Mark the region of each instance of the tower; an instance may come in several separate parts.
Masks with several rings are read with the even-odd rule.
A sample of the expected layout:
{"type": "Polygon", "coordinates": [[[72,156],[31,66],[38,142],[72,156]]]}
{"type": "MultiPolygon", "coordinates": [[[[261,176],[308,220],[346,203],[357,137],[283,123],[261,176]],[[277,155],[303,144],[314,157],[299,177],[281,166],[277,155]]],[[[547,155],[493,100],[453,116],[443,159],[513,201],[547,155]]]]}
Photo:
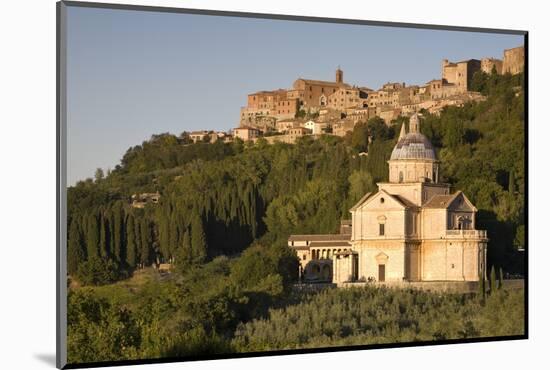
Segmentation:
{"type": "Polygon", "coordinates": [[[343,71],[342,71],[339,66],[336,71],[336,83],[340,83],[339,84],[343,83],[343,71]]]}

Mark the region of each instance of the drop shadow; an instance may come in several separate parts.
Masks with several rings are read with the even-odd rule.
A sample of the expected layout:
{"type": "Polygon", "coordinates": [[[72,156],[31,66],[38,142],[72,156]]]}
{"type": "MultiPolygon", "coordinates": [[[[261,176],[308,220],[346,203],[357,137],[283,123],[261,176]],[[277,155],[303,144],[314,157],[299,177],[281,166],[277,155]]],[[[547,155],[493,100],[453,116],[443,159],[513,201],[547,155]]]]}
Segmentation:
{"type": "Polygon", "coordinates": [[[34,357],[44,363],[53,367],[56,367],[56,355],[51,353],[46,354],[42,353],[43,354],[34,354],[34,357]]]}

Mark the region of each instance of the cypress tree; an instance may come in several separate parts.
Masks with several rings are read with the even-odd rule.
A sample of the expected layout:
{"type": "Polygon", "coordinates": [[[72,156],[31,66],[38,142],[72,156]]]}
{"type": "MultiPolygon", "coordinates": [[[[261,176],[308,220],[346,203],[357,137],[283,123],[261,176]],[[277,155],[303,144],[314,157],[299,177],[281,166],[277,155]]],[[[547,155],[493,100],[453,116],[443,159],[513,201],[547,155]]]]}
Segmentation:
{"type": "Polygon", "coordinates": [[[499,269],[498,286],[498,288],[499,290],[503,288],[503,271],[501,266],[499,269]]]}
{"type": "Polygon", "coordinates": [[[107,228],[108,226],[108,222],[105,218],[105,213],[101,212],[99,220],[100,242],[99,253],[100,251],[100,256],[106,259],[109,255],[108,244],[108,232],[107,228]]]}
{"type": "Polygon", "coordinates": [[[509,182],[508,189],[509,193],[513,195],[516,191],[515,182],[515,175],[513,170],[511,170],[509,174],[509,182]]]}
{"type": "Polygon", "coordinates": [[[130,214],[127,219],[126,234],[127,232],[127,245],[126,262],[130,268],[135,269],[137,262],[137,248],[136,243],[135,222],[134,218],[132,214],[130,214]]]}
{"type": "Polygon", "coordinates": [[[191,239],[192,261],[194,264],[198,264],[204,262],[207,256],[207,250],[206,237],[200,216],[196,215],[193,219],[191,226],[191,239]]]}
{"type": "Polygon", "coordinates": [[[491,267],[490,278],[490,290],[492,294],[496,289],[496,274],[495,270],[494,265],[491,267]]]}
{"type": "Polygon", "coordinates": [[[188,230],[186,230],[183,235],[181,245],[177,249],[175,253],[175,263],[179,270],[183,272],[187,268],[191,262],[191,239],[188,230]]]}
{"type": "Polygon", "coordinates": [[[86,260],[86,251],[84,247],[84,243],[82,233],[77,219],[73,219],[70,225],[68,236],[67,264],[68,273],[74,276],[80,264],[86,260]]]}
{"type": "Polygon", "coordinates": [[[119,263],[124,262],[123,255],[123,226],[124,218],[122,206],[118,201],[113,208],[113,245],[114,259],[119,263]]]}
{"type": "Polygon", "coordinates": [[[134,233],[135,237],[136,253],[136,263],[140,265],[143,267],[141,264],[141,255],[142,247],[141,234],[141,230],[140,219],[136,217],[134,217],[134,233]]]}
{"type": "Polygon", "coordinates": [[[94,258],[99,256],[98,250],[99,246],[99,237],[98,220],[94,214],[90,214],[87,218],[86,239],[87,249],[87,253],[88,259],[94,258]]]}
{"type": "Polygon", "coordinates": [[[151,261],[151,247],[150,232],[148,222],[144,216],[140,221],[141,247],[141,263],[145,266],[150,265],[151,261]]]}
{"type": "Polygon", "coordinates": [[[482,272],[480,272],[479,277],[478,284],[479,290],[478,295],[479,293],[479,298],[483,303],[485,299],[485,280],[482,272]]]}

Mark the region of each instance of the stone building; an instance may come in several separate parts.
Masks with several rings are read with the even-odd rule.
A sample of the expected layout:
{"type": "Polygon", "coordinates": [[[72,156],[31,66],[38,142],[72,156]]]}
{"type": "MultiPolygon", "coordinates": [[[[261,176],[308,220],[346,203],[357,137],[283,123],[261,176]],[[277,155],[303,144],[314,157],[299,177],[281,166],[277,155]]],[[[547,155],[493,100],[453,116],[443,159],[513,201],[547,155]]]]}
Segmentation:
{"type": "Polygon", "coordinates": [[[517,74],[523,72],[524,68],[525,58],[524,50],[524,46],[504,50],[504,57],[503,62],[502,73],[506,73],[517,74]]]}
{"type": "Polygon", "coordinates": [[[260,136],[260,130],[257,129],[252,127],[244,126],[245,127],[240,127],[233,129],[233,136],[240,139],[244,141],[247,141],[252,140],[260,136]]]}
{"type": "Polygon", "coordinates": [[[319,135],[323,134],[323,129],[327,128],[327,123],[323,122],[316,122],[312,120],[309,120],[303,124],[303,127],[309,130],[314,135],[319,135]]]}
{"type": "Polygon", "coordinates": [[[362,108],[368,106],[367,99],[370,89],[364,88],[358,88],[356,87],[348,88],[343,87],[328,96],[328,100],[327,107],[338,110],[343,110],[351,108],[362,108]]]}
{"type": "Polygon", "coordinates": [[[411,117],[408,134],[403,124],[398,142],[394,148],[389,161],[389,182],[378,183],[378,192],[365,194],[350,210],[351,222],[349,227],[334,235],[290,235],[288,245],[296,250],[301,261],[300,272],[305,281],[330,281],[337,283],[360,281],[394,282],[475,281],[486,274],[486,250],[488,240],[486,230],[476,230],[476,208],[461,191],[451,192],[450,185],[439,181],[439,163],[431,143],[419,130],[419,118],[416,113],[411,117]]]}
{"type": "Polygon", "coordinates": [[[131,198],[131,206],[134,208],[143,208],[148,204],[158,204],[160,200],[160,195],[158,191],[154,193],[137,193],[132,195],[131,198]]]}
{"type": "Polygon", "coordinates": [[[456,85],[457,92],[465,92],[469,90],[472,77],[475,72],[481,70],[481,61],[476,59],[471,59],[454,63],[449,62],[446,58],[442,62],[442,78],[449,84],[456,85]]]}
{"type": "Polygon", "coordinates": [[[503,61],[498,59],[492,58],[482,58],[481,61],[481,69],[484,73],[491,74],[494,67],[494,70],[495,68],[497,74],[502,74],[503,61]]]}
{"type": "Polygon", "coordinates": [[[328,106],[328,97],[341,88],[351,88],[351,86],[343,82],[343,71],[338,68],[336,71],[336,77],[335,82],[318,80],[314,80],[299,78],[293,84],[293,88],[291,96],[295,96],[300,99],[300,107],[306,108],[310,107],[319,108],[328,106]]]}

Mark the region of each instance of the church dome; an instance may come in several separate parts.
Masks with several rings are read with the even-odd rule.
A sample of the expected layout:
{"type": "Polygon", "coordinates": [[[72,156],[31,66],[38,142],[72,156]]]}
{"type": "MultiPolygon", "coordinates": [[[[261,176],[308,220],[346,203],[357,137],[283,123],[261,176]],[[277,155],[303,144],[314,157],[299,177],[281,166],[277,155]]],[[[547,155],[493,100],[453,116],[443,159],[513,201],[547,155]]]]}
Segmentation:
{"type": "Polygon", "coordinates": [[[391,155],[390,160],[409,159],[425,159],[436,160],[435,151],[430,141],[423,134],[415,132],[411,132],[400,138],[393,150],[391,155]]]}
{"type": "Polygon", "coordinates": [[[406,133],[404,123],[402,126],[398,142],[394,148],[391,155],[390,160],[411,159],[421,159],[436,160],[435,152],[432,144],[427,137],[419,132],[419,127],[420,121],[417,113],[410,118],[410,132],[406,133]]]}

